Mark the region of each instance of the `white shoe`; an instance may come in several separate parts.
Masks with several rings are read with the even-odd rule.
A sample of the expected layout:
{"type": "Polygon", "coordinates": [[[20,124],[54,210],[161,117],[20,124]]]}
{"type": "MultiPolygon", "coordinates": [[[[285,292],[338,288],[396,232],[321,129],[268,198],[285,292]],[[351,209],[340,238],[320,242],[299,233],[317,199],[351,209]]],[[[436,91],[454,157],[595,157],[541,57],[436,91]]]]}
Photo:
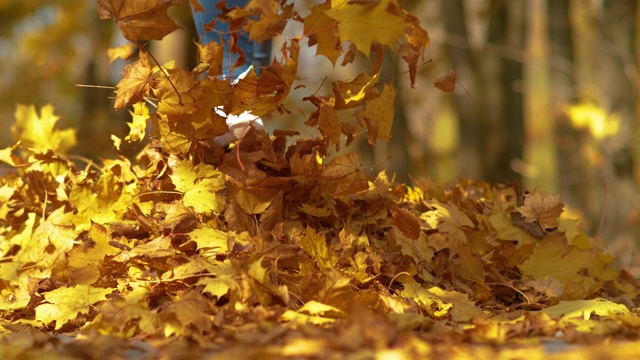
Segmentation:
{"type": "MultiPolygon", "coordinates": [[[[253,115],[247,111],[239,115],[228,115],[223,112],[221,108],[216,108],[214,112],[226,118],[226,123],[229,129],[226,133],[215,138],[215,141],[222,147],[226,146],[240,138],[244,137],[249,130],[251,126],[259,130],[264,128],[262,120],[258,117],[253,115]]],[[[250,67],[245,71],[232,83],[234,84],[247,75],[251,71],[252,67],[250,67]]]]}
{"type": "Polygon", "coordinates": [[[215,141],[222,147],[226,146],[240,138],[244,137],[249,130],[251,126],[259,130],[264,128],[262,120],[258,117],[253,115],[249,112],[245,112],[239,115],[225,115],[220,109],[216,109],[215,112],[222,116],[226,116],[226,122],[229,128],[229,129],[226,133],[215,138],[215,141]]]}

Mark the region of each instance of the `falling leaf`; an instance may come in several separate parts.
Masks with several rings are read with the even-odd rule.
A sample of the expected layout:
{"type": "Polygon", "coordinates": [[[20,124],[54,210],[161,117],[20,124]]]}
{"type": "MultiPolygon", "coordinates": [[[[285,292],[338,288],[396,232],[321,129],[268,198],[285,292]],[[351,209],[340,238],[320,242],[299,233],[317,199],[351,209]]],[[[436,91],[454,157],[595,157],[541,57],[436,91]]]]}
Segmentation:
{"type": "Polygon", "coordinates": [[[309,39],[309,46],[317,45],[316,54],[326,56],[334,65],[341,54],[340,43],[340,36],[338,32],[338,23],[327,15],[325,11],[331,9],[331,3],[328,1],[310,8],[310,14],[304,20],[304,33],[309,39]]]}
{"type": "Polygon", "coordinates": [[[222,75],[222,67],[224,56],[224,46],[214,41],[212,41],[206,44],[197,43],[198,51],[198,60],[199,62],[197,70],[200,71],[207,71],[207,76],[212,77],[222,75]]]}
{"type": "Polygon", "coordinates": [[[113,18],[120,29],[124,37],[134,43],[140,40],[161,40],[162,38],[180,27],[167,15],[168,8],[173,5],[185,5],[185,0],[148,0],[144,1],[132,0],[98,0],[97,5],[98,14],[100,19],[108,19],[113,18]]]}
{"type": "Polygon", "coordinates": [[[54,128],[60,117],[53,115],[53,105],[47,105],[41,108],[39,117],[34,106],[18,105],[15,113],[16,123],[10,128],[15,141],[20,141],[25,146],[38,150],[45,150],[50,149],[61,153],[65,153],[76,144],[76,131],[71,129],[61,130],[54,129],[54,128]]]}
{"type": "Polygon", "coordinates": [[[127,60],[134,54],[136,47],[134,44],[127,44],[125,45],[108,49],[108,57],[111,64],[114,61],[119,58],[125,60],[127,60]]]}
{"type": "Polygon", "coordinates": [[[347,0],[331,0],[331,9],[325,11],[326,15],[337,21],[340,37],[342,41],[351,41],[362,52],[369,58],[371,44],[375,42],[392,47],[397,38],[401,37],[405,31],[407,25],[402,17],[397,14],[398,6],[394,0],[382,0],[376,4],[368,5],[355,4],[347,0]]]}
{"type": "Polygon", "coordinates": [[[434,86],[444,92],[447,93],[453,92],[455,90],[455,86],[457,79],[456,75],[453,69],[450,69],[448,74],[442,76],[436,79],[434,83],[434,86]]]}
{"type": "MultiPolygon", "coordinates": [[[[278,4],[276,1],[272,1],[266,6],[262,6],[259,12],[260,14],[258,21],[251,18],[250,17],[243,29],[249,33],[249,39],[261,42],[269,40],[281,34],[287,24],[288,19],[293,15],[293,4],[286,5],[282,7],[282,11],[278,14],[278,4]]],[[[250,2],[245,9],[249,10],[255,9],[252,5],[258,2],[250,2]]]]}
{"type": "Polygon", "coordinates": [[[375,147],[378,139],[388,142],[391,138],[391,133],[393,122],[395,115],[395,109],[394,105],[396,92],[391,84],[385,84],[384,89],[380,96],[366,102],[366,106],[364,111],[358,111],[356,114],[357,118],[366,124],[368,131],[368,143],[375,147]]]}
{"type": "Polygon", "coordinates": [[[342,125],[342,123],[338,113],[333,107],[326,105],[322,105],[318,111],[318,125],[321,132],[326,139],[327,144],[332,143],[338,151],[340,147],[340,140],[342,125]]]}
{"type": "Polygon", "coordinates": [[[114,107],[116,109],[121,109],[132,103],[137,103],[141,101],[150,88],[152,70],[148,62],[146,53],[140,53],[140,59],[131,64],[125,66],[122,73],[123,77],[118,83],[116,87],[117,91],[117,95],[114,107]]]}
{"type": "Polygon", "coordinates": [[[130,129],[129,134],[125,138],[125,140],[130,142],[135,141],[139,141],[143,140],[146,133],[147,123],[148,118],[149,120],[149,111],[145,103],[140,102],[133,105],[134,111],[130,111],[132,118],[132,122],[127,124],[130,129]]]}

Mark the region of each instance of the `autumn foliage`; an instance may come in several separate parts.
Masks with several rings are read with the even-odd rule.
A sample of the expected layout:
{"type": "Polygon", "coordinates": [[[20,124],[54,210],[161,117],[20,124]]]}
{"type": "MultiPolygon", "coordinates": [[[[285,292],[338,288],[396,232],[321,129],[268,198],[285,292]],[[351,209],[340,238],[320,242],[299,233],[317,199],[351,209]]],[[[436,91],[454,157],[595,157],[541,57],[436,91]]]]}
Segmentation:
{"type": "MultiPolygon", "coordinates": [[[[130,1],[98,0],[98,17],[115,21],[131,45],[109,51],[111,57],[138,57],[124,68],[113,107],[131,111],[130,133],[122,140],[114,137],[114,143],[145,141],[150,121],[152,134],[144,151],[133,162],[123,157],[82,165],[66,154],[75,143],[74,130],[58,130],[52,108],[18,107],[12,132],[17,143],[0,151],[0,159],[11,168],[0,179],[0,309],[5,345],[20,340],[13,354],[18,357],[32,351],[95,355],[138,348],[138,340],[174,355],[205,349],[221,356],[245,358],[270,356],[323,357],[338,354],[367,358],[387,354],[409,357],[447,356],[455,343],[464,355],[466,344],[502,344],[529,338],[575,341],[592,337],[625,339],[638,337],[638,287],[626,272],[616,270],[603,242],[581,232],[578,221],[564,216],[561,200],[538,189],[528,192],[513,184],[507,185],[460,179],[446,185],[416,179],[411,186],[397,183],[385,172],[369,179],[355,153],[343,149],[365,130],[370,144],[391,138],[395,89],[380,79],[384,47],[396,50],[407,63],[411,82],[429,37],[418,21],[392,0],[362,1],[327,1],[313,7],[304,19],[285,1],[251,1],[245,9],[223,9],[220,21],[229,21],[234,34],[244,31],[260,41],[280,34],[288,21],[304,22],[304,35],[286,41],[275,61],[258,76],[254,72],[237,82],[221,77],[222,44],[195,45],[200,63],[193,69],[181,69],[173,63],[157,64],[143,41],[160,39],[178,27],[166,14],[171,5],[187,5],[181,0],[130,1]],[[316,110],[306,116],[305,125],[316,129],[317,136],[303,139],[296,130],[251,131],[226,150],[213,140],[228,129],[217,108],[230,115],[249,111],[256,116],[293,111],[282,104],[293,87],[305,86],[296,76],[300,47],[313,45],[336,66],[352,61],[358,51],[370,59],[370,68],[351,80],[334,82],[330,94],[319,95],[311,88],[306,99],[316,110]],[[76,341],[63,345],[50,336],[67,333],[77,335],[76,341]]],[[[439,80],[443,91],[454,88],[456,80],[453,72],[439,80]]],[[[476,356],[493,356],[494,349],[477,350],[476,356]]],[[[529,353],[545,354],[539,347],[529,353]]]]}

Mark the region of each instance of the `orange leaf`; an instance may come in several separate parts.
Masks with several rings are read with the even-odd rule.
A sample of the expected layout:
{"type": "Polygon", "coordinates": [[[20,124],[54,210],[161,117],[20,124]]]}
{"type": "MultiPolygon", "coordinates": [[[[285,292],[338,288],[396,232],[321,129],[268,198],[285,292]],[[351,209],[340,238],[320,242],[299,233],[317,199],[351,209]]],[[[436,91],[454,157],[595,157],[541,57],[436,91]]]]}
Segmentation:
{"type": "Polygon", "coordinates": [[[224,56],[224,46],[214,41],[204,44],[197,44],[198,50],[199,61],[198,70],[203,71],[208,71],[207,76],[212,77],[218,76],[222,74],[222,64],[224,56]]]}
{"type": "Polygon", "coordinates": [[[406,236],[416,241],[419,237],[421,232],[420,225],[418,218],[409,210],[400,208],[396,206],[391,210],[392,218],[392,223],[406,236]]]}
{"type": "Polygon", "coordinates": [[[440,77],[434,82],[434,86],[444,92],[449,93],[455,91],[455,85],[457,78],[455,73],[453,69],[450,69],[449,73],[440,77]]]}
{"type": "Polygon", "coordinates": [[[308,45],[312,46],[317,44],[316,54],[326,56],[334,65],[341,54],[340,43],[340,38],[338,31],[337,22],[325,14],[326,10],[330,9],[331,5],[329,1],[315,6],[310,8],[311,12],[304,20],[304,33],[309,39],[308,45]]]}
{"type": "Polygon", "coordinates": [[[114,107],[116,109],[121,109],[132,103],[136,103],[142,100],[145,93],[149,91],[150,85],[150,81],[152,73],[152,69],[149,65],[146,53],[140,52],[140,59],[135,62],[125,66],[122,73],[123,77],[116,86],[117,91],[117,95],[114,107]]]}

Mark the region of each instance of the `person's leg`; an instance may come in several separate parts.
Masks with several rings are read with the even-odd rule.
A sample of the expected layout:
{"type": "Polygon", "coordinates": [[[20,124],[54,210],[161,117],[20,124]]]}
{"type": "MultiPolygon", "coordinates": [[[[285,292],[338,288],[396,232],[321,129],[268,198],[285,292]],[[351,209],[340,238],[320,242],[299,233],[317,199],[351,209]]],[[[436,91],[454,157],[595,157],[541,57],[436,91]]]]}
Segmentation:
{"type": "MultiPolygon", "coordinates": [[[[228,22],[216,21],[214,27],[211,31],[205,31],[205,25],[216,19],[219,13],[216,7],[216,0],[202,0],[201,4],[205,10],[204,12],[196,12],[192,10],[193,17],[201,44],[206,44],[212,41],[225,44],[223,64],[223,76],[235,79],[247,70],[250,66],[255,65],[255,70],[258,76],[263,66],[268,66],[271,54],[271,40],[260,43],[249,40],[249,34],[244,32],[238,35],[238,45],[242,50],[246,58],[246,62],[231,72],[230,70],[238,58],[238,54],[230,54],[229,44],[231,36],[228,22]]],[[[227,0],[227,8],[243,7],[247,5],[248,0],[227,0]]]]}
{"type": "MultiPolygon", "coordinates": [[[[237,81],[250,67],[255,65],[254,69],[259,77],[262,66],[268,66],[271,53],[271,40],[258,44],[249,40],[249,34],[244,32],[238,35],[238,44],[246,58],[246,63],[231,70],[237,59],[239,54],[231,54],[229,44],[231,36],[228,22],[216,21],[211,31],[205,31],[205,25],[218,17],[218,11],[215,0],[200,0],[205,12],[192,11],[194,22],[202,45],[213,41],[224,44],[223,77],[231,77],[232,81],[237,81]]],[[[228,115],[219,107],[216,112],[226,117],[226,122],[229,128],[228,132],[216,138],[216,142],[223,147],[244,136],[251,126],[259,129],[263,128],[262,120],[248,112],[238,115],[228,115]]],[[[246,6],[247,0],[227,0],[227,8],[246,6]]]]}

